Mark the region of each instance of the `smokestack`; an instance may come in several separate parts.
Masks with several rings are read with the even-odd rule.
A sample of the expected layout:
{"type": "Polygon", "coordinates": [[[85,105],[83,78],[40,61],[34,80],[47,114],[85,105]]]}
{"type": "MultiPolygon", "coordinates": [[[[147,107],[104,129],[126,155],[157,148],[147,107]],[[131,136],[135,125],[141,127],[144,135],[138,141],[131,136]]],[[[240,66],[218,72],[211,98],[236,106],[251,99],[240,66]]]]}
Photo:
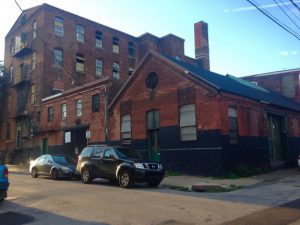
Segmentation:
{"type": "Polygon", "coordinates": [[[194,24],[194,28],[195,48],[195,57],[199,62],[200,66],[202,66],[202,68],[206,70],[210,70],[209,51],[208,32],[208,24],[202,21],[201,21],[194,24]]]}

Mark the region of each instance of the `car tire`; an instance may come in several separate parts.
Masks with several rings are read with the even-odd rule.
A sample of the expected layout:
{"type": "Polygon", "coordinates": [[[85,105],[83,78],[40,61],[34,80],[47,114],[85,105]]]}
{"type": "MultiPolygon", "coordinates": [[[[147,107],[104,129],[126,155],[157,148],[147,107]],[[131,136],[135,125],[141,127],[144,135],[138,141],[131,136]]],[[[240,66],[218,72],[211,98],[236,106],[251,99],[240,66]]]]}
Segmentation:
{"type": "Polygon", "coordinates": [[[57,180],[59,176],[58,175],[58,170],[56,169],[52,169],[51,174],[50,172],[51,177],[53,180],[57,180]]]}
{"type": "Polygon", "coordinates": [[[147,185],[150,187],[158,187],[160,183],[160,181],[154,180],[149,180],[148,182],[147,180],[147,185]]]}
{"type": "Polygon", "coordinates": [[[33,178],[37,178],[38,176],[38,172],[37,168],[32,168],[31,171],[31,177],[33,178]]]}
{"type": "Polygon", "coordinates": [[[4,198],[0,198],[0,202],[1,204],[4,200],[4,198]]]}
{"type": "Polygon", "coordinates": [[[91,174],[88,168],[86,167],[84,167],[81,171],[81,179],[83,183],[87,184],[91,183],[92,179],[91,174]]]}
{"type": "Polygon", "coordinates": [[[119,185],[120,187],[124,188],[128,188],[132,186],[133,180],[132,174],[127,170],[125,169],[123,170],[121,170],[118,177],[119,185]]]}

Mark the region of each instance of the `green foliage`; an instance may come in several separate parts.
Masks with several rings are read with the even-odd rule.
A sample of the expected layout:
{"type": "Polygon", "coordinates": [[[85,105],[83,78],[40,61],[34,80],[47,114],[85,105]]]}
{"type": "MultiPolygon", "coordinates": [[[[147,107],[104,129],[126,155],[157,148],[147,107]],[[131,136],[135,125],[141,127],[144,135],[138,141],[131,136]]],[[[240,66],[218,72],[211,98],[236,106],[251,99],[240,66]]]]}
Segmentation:
{"type": "Polygon", "coordinates": [[[180,176],[181,174],[180,173],[175,171],[167,170],[165,173],[166,178],[168,176],[180,176]]]}

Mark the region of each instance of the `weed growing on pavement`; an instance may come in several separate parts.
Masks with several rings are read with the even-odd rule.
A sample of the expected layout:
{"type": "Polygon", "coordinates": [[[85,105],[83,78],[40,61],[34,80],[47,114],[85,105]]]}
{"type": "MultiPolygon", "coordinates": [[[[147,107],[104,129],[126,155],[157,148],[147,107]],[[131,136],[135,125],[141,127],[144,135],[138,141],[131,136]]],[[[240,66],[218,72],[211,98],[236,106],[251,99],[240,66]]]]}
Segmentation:
{"type": "Polygon", "coordinates": [[[165,173],[166,178],[168,176],[180,176],[181,174],[180,173],[175,171],[167,170],[165,173]]]}

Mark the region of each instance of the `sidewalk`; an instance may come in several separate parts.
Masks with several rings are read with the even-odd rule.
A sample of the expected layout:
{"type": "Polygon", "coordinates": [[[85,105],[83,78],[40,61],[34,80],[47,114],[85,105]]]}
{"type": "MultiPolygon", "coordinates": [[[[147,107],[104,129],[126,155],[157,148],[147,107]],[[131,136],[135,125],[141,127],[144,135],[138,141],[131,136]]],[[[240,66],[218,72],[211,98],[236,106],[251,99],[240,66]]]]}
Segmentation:
{"type": "MultiPolygon", "coordinates": [[[[289,177],[300,174],[300,170],[297,168],[278,170],[267,173],[260,175],[250,177],[235,179],[216,179],[211,177],[193,176],[188,175],[170,176],[165,177],[161,183],[162,186],[166,186],[176,188],[182,188],[188,190],[193,189],[193,187],[197,188],[203,191],[201,188],[206,187],[220,187],[224,188],[235,187],[244,187],[258,184],[263,182],[267,182],[284,179],[289,177]]],[[[28,166],[18,165],[7,165],[9,172],[14,173],[19,173],[30,174],[29,171],[28,166]]]]}

